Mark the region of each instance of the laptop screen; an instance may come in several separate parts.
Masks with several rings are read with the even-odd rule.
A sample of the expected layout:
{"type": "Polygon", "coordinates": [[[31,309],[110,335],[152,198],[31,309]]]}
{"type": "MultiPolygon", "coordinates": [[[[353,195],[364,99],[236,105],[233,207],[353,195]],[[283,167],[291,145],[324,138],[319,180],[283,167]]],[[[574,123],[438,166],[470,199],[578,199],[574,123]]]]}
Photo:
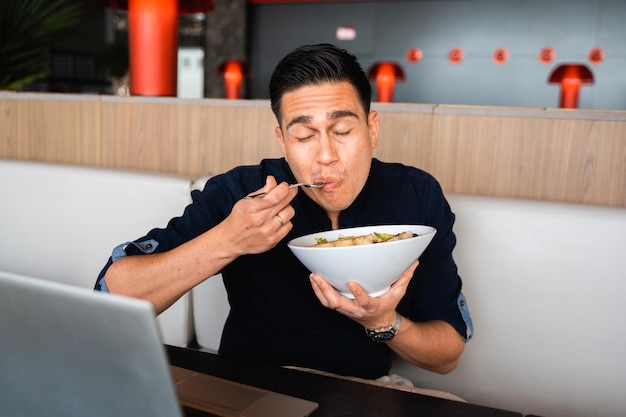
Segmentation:
{"type": "Polygon", "coordinates": [[[172,381],[164,349],[160,342],[151,304],[143,301],[93,292],[87,289],[7,273],[0,275],[0,390],[0,415],[21,416],[90,416],[99,417],[148,415],[152,416],[175,417],[182,415],[172,381]]]}
{"type": "Polygon", "coordinates": [[[123,416],[176,417],[182,416],[183,404],[186,416],[305,417],[318,408],[317,403],[184,369],[169,366],[164,347],[161,343],[152,305],[147,302],[38,279],[0,272],[0,416],[53,416],[100,417],[123,416]]]}

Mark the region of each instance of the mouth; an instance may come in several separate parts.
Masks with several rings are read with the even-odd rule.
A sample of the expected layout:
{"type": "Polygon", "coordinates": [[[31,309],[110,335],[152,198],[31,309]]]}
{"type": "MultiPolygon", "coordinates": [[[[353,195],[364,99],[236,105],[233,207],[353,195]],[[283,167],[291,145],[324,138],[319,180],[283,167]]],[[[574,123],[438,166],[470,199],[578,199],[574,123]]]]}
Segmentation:
{"type": "Polygon", "coordinates": [[[323,184],[319,187],[320,190],[325,191],[331,191],[335,188],[337,183],[329,179],[321,179],[317,181],[315,182],[323,184]]]}

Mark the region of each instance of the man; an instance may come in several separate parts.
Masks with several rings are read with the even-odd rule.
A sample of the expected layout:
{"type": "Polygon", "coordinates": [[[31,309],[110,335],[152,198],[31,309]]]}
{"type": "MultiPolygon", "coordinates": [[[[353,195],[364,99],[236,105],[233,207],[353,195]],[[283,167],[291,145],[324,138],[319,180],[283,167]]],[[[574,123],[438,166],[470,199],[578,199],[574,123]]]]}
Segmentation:
{"type": "Polygon", "coordinates": [[[219,349],[221,355],[262,360],[282,365],[293,365],[364,378],[379,378],[390,371],[392,351],[416,366],[444,374],[455,368],[471,332],[471,321],[451,252],[456,242],[452,229],[454,217],[435,178],[416,168],[381,162],[371,157],[378,140],[379,121],[377,111],[370,111],[371,85],[355,57],[329,44],[304,46],[288,54],[276,67],[270,82],[270,104],[279,124],[275,132],[285,158],[264,160],[257,166],[239,167],[210,179],[202,192],[193,192],[193,202],[179,218],[172,219],[165,229],[153,229],[145,237],[117,248],[99,278],[95,288],[150,300],[161,313],[191,288],[221,271],[231,306],[219,349]],[[296,237],[325,230],[379,224],[428,224],[439,230],[423,255],[381,297],[371,298],[354,282],[350,287],[354,300],[340,295],[319,275],[311,274],[288,249],[287,242],[296,237]],[[323,188],[289,189],[287,184],[324,182],[323,188]],[[266,192],[263,198],[244,199],[249,193],[266,192]]]}

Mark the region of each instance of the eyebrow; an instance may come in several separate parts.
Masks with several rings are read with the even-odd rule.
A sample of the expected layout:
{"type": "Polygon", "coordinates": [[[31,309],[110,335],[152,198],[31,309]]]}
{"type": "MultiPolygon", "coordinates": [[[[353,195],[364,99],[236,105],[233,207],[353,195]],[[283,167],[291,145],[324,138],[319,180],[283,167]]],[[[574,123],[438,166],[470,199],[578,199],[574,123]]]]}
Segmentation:
{"type": "Polygon", "coordinates": [[[339,110],[327,113],[327,119],[329,120],[341,118],[346,117],[353,117],[357,119],[358,119],[358,115],[351,111],[347,110],[339,110]]]}
{"type": "Polygon", "coordinates": [[[298,116],[294,118],[287,124],[285,128],[288,129],[292,126],[298,124],[304,124],[308,123],[312,120],[312,116],[303,115],[302,116],[298,116]]]}
{"type": "MultiPolygon", "coordinates": [[[[353,117],[358,119],[358,115],[351,111],[347,110],[338,110],[332,111],[327,113],[327,120],[333,120],[346,117],[353,117]]],[[[286,125],[286,129],[288,129],[292,126],[296,124],[304,124],[309,123],[312,119],[312,117],[308,115],[301,115],[303,116],[298,116],[294,118],[286,125]]]]}

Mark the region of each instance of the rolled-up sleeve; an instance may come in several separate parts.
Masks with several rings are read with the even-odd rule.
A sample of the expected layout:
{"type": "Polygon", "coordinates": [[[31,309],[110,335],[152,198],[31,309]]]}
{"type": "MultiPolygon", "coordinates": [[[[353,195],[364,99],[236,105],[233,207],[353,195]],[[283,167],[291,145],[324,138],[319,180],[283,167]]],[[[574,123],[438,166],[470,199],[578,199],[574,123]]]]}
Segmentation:
{"type": "Polygon", "coordinates": [[[93,290],[108,293],[109,291],[104,277],[110,266],[115,262],[122,258],[128,256],[126,250],[129,246],[142,253],[147,254],[155,252],[159,244],[156,240],[150,239],[144,241],[130,242],[126,242],[115,247],[109,260],[99,275],[93,290]]]}

